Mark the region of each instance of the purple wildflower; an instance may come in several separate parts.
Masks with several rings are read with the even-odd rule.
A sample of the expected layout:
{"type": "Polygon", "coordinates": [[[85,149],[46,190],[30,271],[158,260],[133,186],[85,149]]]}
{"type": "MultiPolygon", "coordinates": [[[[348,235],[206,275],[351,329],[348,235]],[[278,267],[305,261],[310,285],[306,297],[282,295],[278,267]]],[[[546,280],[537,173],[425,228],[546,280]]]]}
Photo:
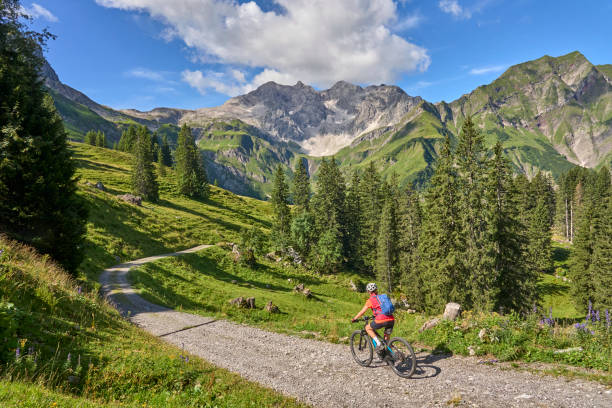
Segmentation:
{"type": "Polygon", "coordinates": [[[77,291],[78,295],[81,295],[82,293],[82,287],[80,286],[78,286],[77,291]]]}
{"type": "Polygon", "coordinates": [[[0,249],[0,255],[1,257],[4,251],[4,249],[0,249]]]}
{"type": "Polygon", "coordinates": [[[594,332],[590,331],[589,330],[586,323],[577,323],[573,326],[577,329],[577,331],[581,332],[594,334],[594,332]]]}
{"type": "Polygon", "coordinates": [[[67,358],[67,363],[70,363],[71,361],[71,353],[68,353],[67,358]]]}
{"type": "Polygon", "coordinates": [[[606,325],[606,327],[609,328],[611,323],[609,311],[607,308],[605,311],[606,325]]]}
{"type": "Polygon", "coordinates": [[[19,346],[16,350],[16,359],[17,361],[20,357],[20,350],[19,346]]]}
{"type": "Polygon", "coordinates": [[[594,316],[595,320],[592,321],[596,322],[594,321],[599,322],[600,320],[600,314],[598,309],[596,312],[595,310],[595,314],[594,316]]]}

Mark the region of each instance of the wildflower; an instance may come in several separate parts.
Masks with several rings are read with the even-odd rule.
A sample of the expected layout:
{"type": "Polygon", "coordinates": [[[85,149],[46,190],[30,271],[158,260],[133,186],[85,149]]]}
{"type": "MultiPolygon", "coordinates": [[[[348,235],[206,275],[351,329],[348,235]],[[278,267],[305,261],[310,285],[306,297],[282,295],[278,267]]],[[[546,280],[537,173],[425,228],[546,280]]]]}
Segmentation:
{"type": "Polygon", "coordinates": [[[592,321],[596,322],[594,321],[598,322],[600,321],[600,317],[599,310],[596,311],[594,317],[596,319],[592,321]]]}
{"type": "Polygon", "coordinates": [[[4,252],[4,249],[0,249],[0,255],[1,257],[4,252]]]}
{"type": "Polygon", "coordinates": [[[82,287],[80,286],[78,286],[77,291],[78,295],[81,295],[82,293],[82,287]]]}
{"type": "Polygon", "coordinates": [[[16,360],[19,360],[20,356],[20,350],[19,346],[16,350],[16,360]]]}
{"type": "Polygon", "coordinates": [[[611,323],[609,311],[607,308],[605,311],[606,324],[606,328],[609,328],[611,323]]]}
{"type": "Polygon", "coordinates": [[[67,363],[70,363],[71,361],[71,353],[68,353],[67,358],[67,363]]]}

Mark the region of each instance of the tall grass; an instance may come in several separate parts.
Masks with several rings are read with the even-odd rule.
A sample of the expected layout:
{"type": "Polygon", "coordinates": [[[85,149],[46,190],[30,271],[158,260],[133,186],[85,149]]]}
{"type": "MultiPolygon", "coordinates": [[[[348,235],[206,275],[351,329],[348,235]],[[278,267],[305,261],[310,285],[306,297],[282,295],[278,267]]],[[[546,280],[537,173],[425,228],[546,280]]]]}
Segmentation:
{"type": "Polygon", "coordinates": [[[0,406],[19,405],[22,397],[16,394],[26,384],[36,385],[24,396],[32,401],[31,406],[40,401],[61,403],[65,406],[85,406],[89,404],[108,403],[135,406],[175,407],[182,406],[298,406],[296,402],[209,364],[153,337],[123,320],[115,310],[92,293],[87,293],[61,269],[47,258],[39,256],[31,249],[0,237],[0,380],[9,387],[0,392],[0,406]]]}

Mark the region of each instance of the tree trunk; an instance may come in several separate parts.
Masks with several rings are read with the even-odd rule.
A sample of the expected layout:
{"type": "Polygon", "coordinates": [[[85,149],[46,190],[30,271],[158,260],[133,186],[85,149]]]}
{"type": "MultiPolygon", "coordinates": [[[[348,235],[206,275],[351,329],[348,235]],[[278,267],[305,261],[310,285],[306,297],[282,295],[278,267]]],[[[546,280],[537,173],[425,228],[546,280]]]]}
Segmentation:
{"type": "Polygon", "coordinates": [[[569,226],[568,213],[567,196],[565,199],[565,227],[566,239],[569,240],[569,226]]]}

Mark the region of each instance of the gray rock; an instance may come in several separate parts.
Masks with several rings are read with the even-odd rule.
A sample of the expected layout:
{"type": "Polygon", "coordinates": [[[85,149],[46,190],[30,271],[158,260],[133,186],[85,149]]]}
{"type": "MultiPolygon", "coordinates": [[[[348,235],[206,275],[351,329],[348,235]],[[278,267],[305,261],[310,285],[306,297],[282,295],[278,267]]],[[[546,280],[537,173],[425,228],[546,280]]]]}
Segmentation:
{"type": "Polygon", "coordinates": [[[436,326],[440,323],[440,319],[438,318],[433,318],[423,324],[421,328],[420,327],[419,332],[423,332],[424,331],[432,328],[436,326]]]}
{"type": "Polygon", "coordinates": [[[100,189],[98,190],[104,191],[106,192],[107,190],[103,183],[100,181],[99,181],[95,184],[95,188],[100,189]]]}
{"type": "Polygon", "coordinates": [[[488,341],[489,340],[489,336],[487,330],[484,328],[483,328],[479,331],[478,336],[479,338],[483,343],[488,341]]]}
{"type": "Polygon", "coordinates": [[[312,293],[310,289],[306,288],[307,289],[304,289],[302,293],[306,298],[310,298],[312,297],[312,293]]]}
{"type": "Polygon", "coordinates": [[[297,285],[292,289],[296,292],[303,292],[305,288],[304,286],[305,285],[301,283],[297,285]]]}
{"type": "Polygon", "coordinates": [[[270,313],[280,313],[278,306],[274,305],[270,300],[266,305],[264,309],[270,313]]]}
{"type": "Polygon", "coordinates": [[[137,206],[142,206],[142,198],[139,196],[135,196],[131,194],[127,194],[121,195],[117,195],[117,198],[121,200],[137,206]]]}
{"type": "Polygon", "coordinates": [[[352,291],[360,293],[363,292],[362,285],[360,284],[358,285],[356,284],[351,280],[349,284],[352,291]]]}
{"type": "Polygon", "coordinates": [[[255,309],[255,298],[253,297],[251,297],[246,299],[246,307],[250,309],[255,309]]]}
{"type": "Polygon", "coordinates": [[[443,316],[444,319],[454,321],[460,315],[461,311],[461,306],[457,303],[451,303],[453,302],[446,304],[445,310],[443,316]]]}

